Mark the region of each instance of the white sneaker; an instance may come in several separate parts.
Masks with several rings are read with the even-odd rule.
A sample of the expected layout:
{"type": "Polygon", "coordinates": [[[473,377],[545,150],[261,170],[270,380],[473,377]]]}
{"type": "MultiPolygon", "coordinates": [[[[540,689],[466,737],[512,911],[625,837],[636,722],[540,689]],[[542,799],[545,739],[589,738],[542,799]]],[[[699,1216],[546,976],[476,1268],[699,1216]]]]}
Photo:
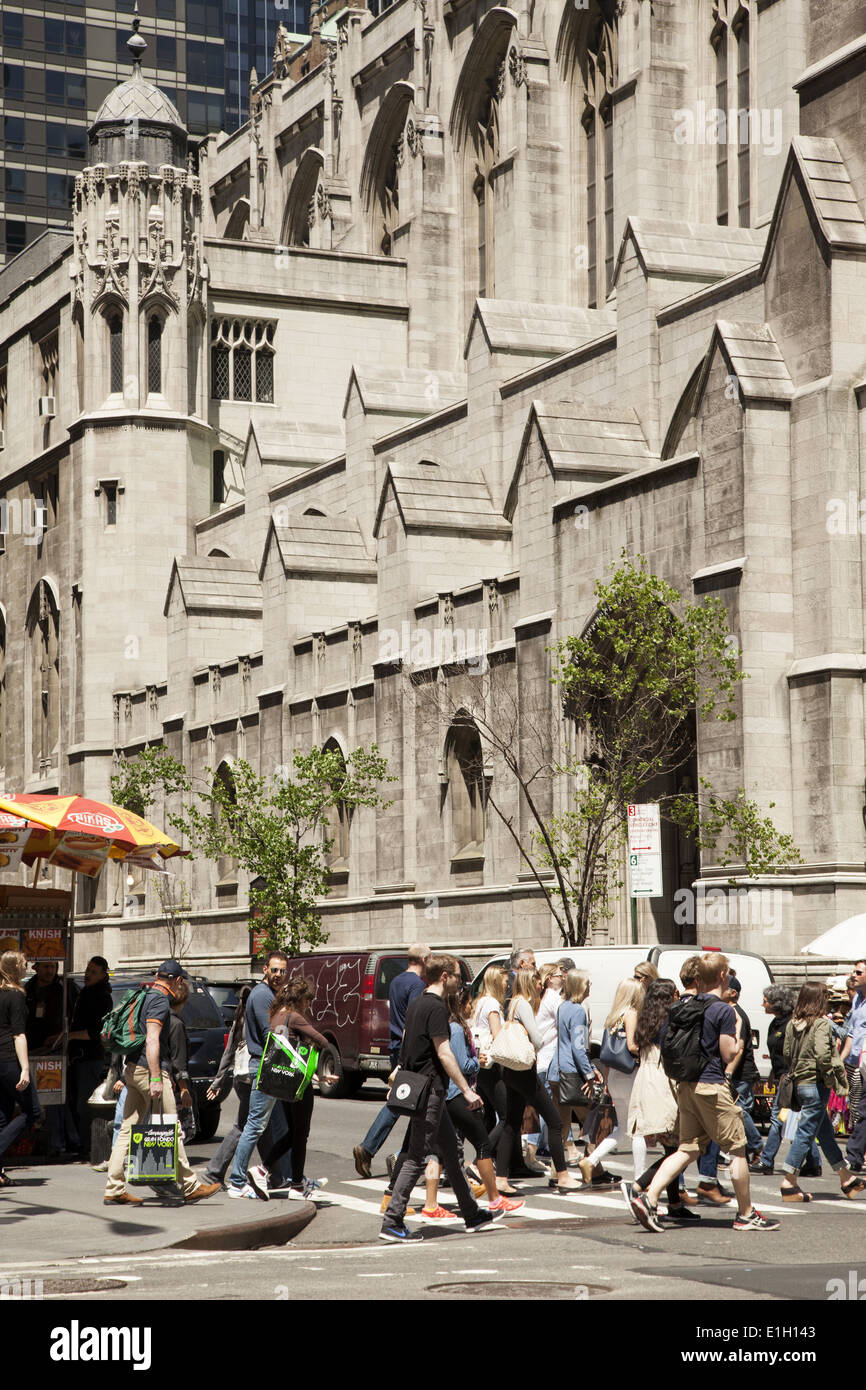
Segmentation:
{"type": "Polygon", "coordinates": [[[247,1176],[248,1182],[253,1188],[257,1197],[265,1201],[269,1200],[268,1170],[262,1165],[251,1167],[247,1170],[247,1176]]]}
{"type": "Polygon", "coordinates": [[[257,1194],[254,1188],[248,1183],[242,1187],[238,1188],[230,1184],[228,1185],[227,1194],[229,1198],[247,1198],[256,1200],[257,1194]]]}
{"type": "Polygon", "coordinates": [[[289,1188],[288,1197],[293,1200],[315,1200],[317,1196],[321,1194],[321,1190],[327,1185],[328,1179],[311,1180],[305,1178],[301,1188],[293,1186],[289,1188]]]}

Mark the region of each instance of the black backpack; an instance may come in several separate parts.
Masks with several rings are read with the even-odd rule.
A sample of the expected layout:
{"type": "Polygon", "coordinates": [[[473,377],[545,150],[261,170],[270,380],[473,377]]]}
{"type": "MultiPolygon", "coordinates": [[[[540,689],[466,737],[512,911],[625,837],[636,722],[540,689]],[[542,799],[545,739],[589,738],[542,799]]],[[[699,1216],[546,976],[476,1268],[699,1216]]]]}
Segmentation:
{"type": "Polygon", "coordinates": [[[672,1080],[696,1082],[710,1060],[702,1046],[702,1032],[704,1015],[712,999],[686,995],[672,1006],[660,1050],[664,1070],[672,1080]]]}

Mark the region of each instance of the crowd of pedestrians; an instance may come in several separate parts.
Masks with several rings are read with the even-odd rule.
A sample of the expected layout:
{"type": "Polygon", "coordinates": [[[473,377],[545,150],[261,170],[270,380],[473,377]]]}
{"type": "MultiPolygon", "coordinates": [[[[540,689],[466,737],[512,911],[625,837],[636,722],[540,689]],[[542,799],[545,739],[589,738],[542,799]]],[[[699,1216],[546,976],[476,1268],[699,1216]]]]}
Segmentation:
{"type": "MultiPolygon", "coordinates": [[[[382,1200],[382,1239],[404,1243],[420,1236],[406,1225],[411,1191],[423,1171],[427,1191],[421,1217],[478,1231],[525,1206],[517,1182],[544,1177],[554,1197],[612,1185],[603,1159],[630,1141],[632,1176],[619,1185],[634,1220],[651,1233],[701,1220],[696,1206],[735,1207],[734,1231],[767,1231],[779,1227],[753,1206],[750,1177],[779,1175],[782,1202],[806,1204],[813,1198],[800,1184],[829,1165],[849,1201],[865,1192],[866,1108],[862,1103],[866,1051],[866,963],[857,961],[848,979],[849,1012],[832,1016],[827,986],[809,981],[798,992],[771,984],[763,994],[772,1077],[776,1090],[765,1139],[756,1124],[754,1083],[758,1080],[750,1020],[740,1004],[741,987],[721,952],[692,956],[682,964],[679,981],[660,979],[654,965],[644,961],[618,987],[605,1023],[601,1060],[590,1055],[592,979],[568,955],[538,971],[532,950],[517,948],[507,967],[489,966],[474,1000],[455,959],[417,942],[390,988],[390,1063],[421,1082],[421,1100],[405,1124],[401,1149],[387,1160],[390,1182],[382,1200]],[[848,1104],[848,1150],[842,1154],[831,1117],[832,1107],[848,1104]],[[696,1192],[687,1191],[684,1175],[693,1162],[700,1170],[696,1192]],[[461,1216],[438,1200],[443,1185],[450,1187],[461,1216]],[[718,1171],[724,1162],[733,1191],[724,1189],[718,1171]]],[[[113,1059],[106,1087],[118,1096],[111,1159],[97,1168],[107,1172],[105,1204],[136,1205],[142,1200],[125,1189],[130,1132],[149,1114],[178,1117],[178,1200],[197,1201],[226,1189],[229,1197],[265,1200],[282,1188],[290,1199],[317,1200],[328,1180],[305,1174],[314,1105],[312,1085],[293,1103],[276,1099],[259,1086],[260,1064],[270,1032],[328,1053],[329,1043],[311,1022],[312,982],[298,974],[289,979],[285,952],[269,953],[260,983],[244,988],[208,1100],[223,1101],[233,1087],[238,1100],[237,1118],[200,1179],[190,1168],[183,1145],[195,1129],[182,1014],[189,982],[177,961],[162,962],[146,994],[143,1041],[113,1059]]],[[[94,956],[65,1010],[56,968],[37,968],[26,986],[27,961],[15,951],[0,956],[0,1187],[12,1185],[1,1159],[26,1127],[44,1122],[30,1070],[28,1044],[51,1048],[66,1031],[69,1040],[70,1100],[62,1125],[79,1154],[89,1150],[89,1097],[108,1065],[99,1037],[100,1023],[111,1004],[107,962],[94,956]]],[[[384,1106],[352,1156],[360,1177],[371,1178],[373,1160],[403,1116],[396,1102],[384,1106]]]]}

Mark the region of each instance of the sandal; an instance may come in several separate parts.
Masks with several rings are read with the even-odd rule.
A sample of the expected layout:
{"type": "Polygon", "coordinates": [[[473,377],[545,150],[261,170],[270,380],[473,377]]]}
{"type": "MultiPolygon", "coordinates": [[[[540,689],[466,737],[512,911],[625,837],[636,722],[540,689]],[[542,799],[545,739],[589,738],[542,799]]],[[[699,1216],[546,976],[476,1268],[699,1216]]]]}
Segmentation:
{"type": "Polygon", "coordinates": [[[4,1188],[13,1187],[19,1185],[4,1171],[0,1169],[0,1189],[4,1188]]]}
{"type": "Polygon", "coordinates": [[[781,1197],[783,1201],[802,1203],[812,1202],[812,1194],[803,1192],[797,1185],[790,1188],[781,1188],[781,1197]]]}
{"type": "Polygon", "coordinates": [[[841,1183],[841,1190],[844,1197],[852,1199],[861,1192],[866,1191],[866,1180],[860,1176],[854,1176],[847,1182],[841,1183]]]}

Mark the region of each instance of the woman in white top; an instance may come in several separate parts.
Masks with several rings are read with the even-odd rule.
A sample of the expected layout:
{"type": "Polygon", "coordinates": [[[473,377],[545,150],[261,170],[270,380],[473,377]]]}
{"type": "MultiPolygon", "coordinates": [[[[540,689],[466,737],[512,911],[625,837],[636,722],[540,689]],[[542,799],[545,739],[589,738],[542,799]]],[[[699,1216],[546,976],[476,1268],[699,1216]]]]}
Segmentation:
{"type": "MultiPolygon", "coordinates": [[[[527,1105],[532,1106],[547,1124],[549,1144],[555,1176],[551,1177],[549,1185],[564,1193],[578,1190],[581,1185],[568,1173],[562,1135],[562,1120],[550,1094],[539,1081],[537,1067],[534,1063],[530,1070],[522,1071],[503,1068],[507,1097],[504,1138],[507,1142],[504,1153],[507,1164],[522,1127],[523,1112],[527,1105]]],[[[530,970],[519,970],[515,978],[513,998],[509,1007],[509,1020],[514,1020],[524,1027],[537,1053],[544,1043],[536,1021],[540,1000],[535,973],[530,970]]],[[[502,1177],[508,1174],[508,1166],[498,1167],[497,1171],[502,1177]]]]}
{"type": "MultiPolygon", "coordinates": [[[[496,1159],[497,1187],[500,1193],[513,1194],[517,1191],[508,1182],[507,1176],[510,1147],[505,1138],[505,1119],[507,1096],[501,1068],[495,1064],[479,1070],[474,1085],[484,1104],[484,1120],[488,1130],[491,1148],[496,1159]]],[[[480,992],[475,1004],[470,1025],[479,1054],[486,1053],[503,1025],[504,1000],[508,981],[508,971],[497,965],[492,965],[485,971],[480,992]]]]}

